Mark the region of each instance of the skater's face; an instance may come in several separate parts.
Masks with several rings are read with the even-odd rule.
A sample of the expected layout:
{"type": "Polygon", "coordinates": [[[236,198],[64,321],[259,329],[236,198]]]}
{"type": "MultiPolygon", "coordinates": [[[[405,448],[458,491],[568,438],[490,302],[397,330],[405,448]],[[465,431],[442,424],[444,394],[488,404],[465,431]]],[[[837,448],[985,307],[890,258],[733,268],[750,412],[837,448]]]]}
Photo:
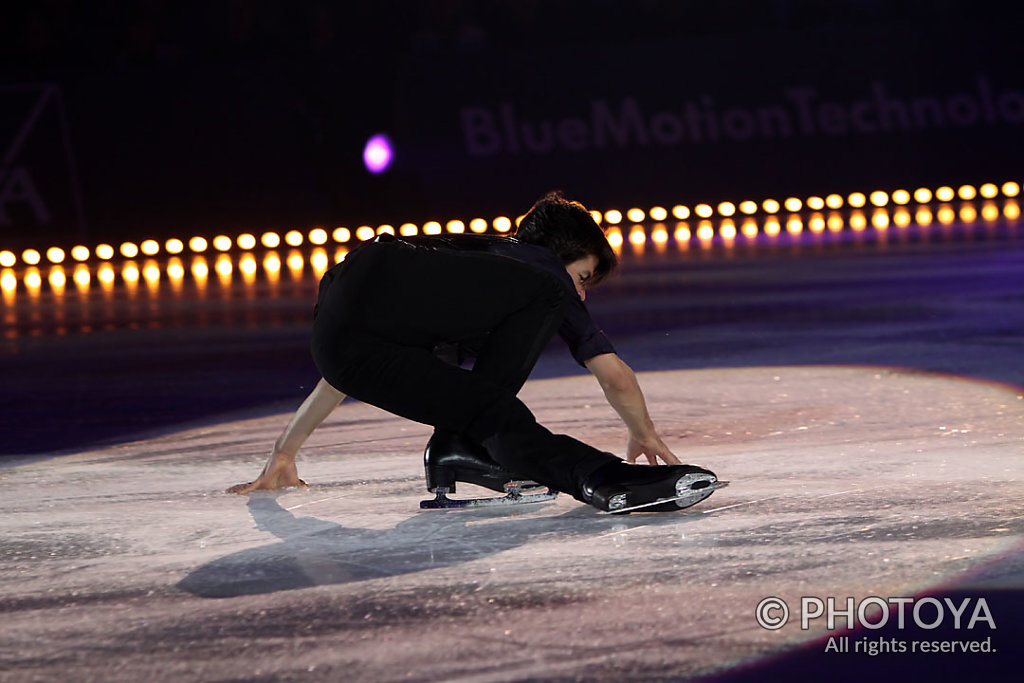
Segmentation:
{"type": "Polygon", "coordinates": [[[566,270],[572,278],[581,301],[584,301],[586,297],[586,289],[588,282],[592,279],[594,271],[598,264],[598,257],[595,255],[589,255],[585,257],[570,263],[566,265],[566,270]]]}

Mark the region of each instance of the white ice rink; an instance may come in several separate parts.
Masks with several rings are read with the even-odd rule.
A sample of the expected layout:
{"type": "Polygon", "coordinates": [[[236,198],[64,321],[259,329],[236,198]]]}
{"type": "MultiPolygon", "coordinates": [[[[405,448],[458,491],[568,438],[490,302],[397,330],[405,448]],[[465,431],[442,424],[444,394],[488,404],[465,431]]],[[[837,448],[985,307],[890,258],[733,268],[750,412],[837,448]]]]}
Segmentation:
{"type": "MultiPolygon", "coordinates": [[[[675,680],[730,670],[816,639],[824,649],[825,618],[800,626],[801,596],[853,598],[914,596],[948,587],[975,591],[1024,586],[1024,461],[1024,402],[1019,388],[951,376],[876,367],[784,366],[648,372],[640,376],[656,424],[682,460],[709,467],[732,484],[692,509],[670,514],[603,515],[563,494],[556,502],[508,509],[420,512],[417,501],[426,496],[420,457],[429,430],[360,404],[343,404],[312,438],[298,462],[309,489],[238,497],[221,491],[254,475],[288,415],[222,423],[58,457],[7,460],[0,472],[0,532],[2,536],[0,680],[142,681],[147,680],[325,680],[338,681],[675,680]],[[754,610],[765,597],[780,597],[790,608],[789,621],[775,631],[758,626],[754,610]]],[[[621,454],[626,434],[591,377],[530,381],[522,396],[546,426],[621,454]]],[[[1006,658],[1018,646],[982,621],[956,637],[989,642],[1006,658]]],[[[1004,628],[1020,617],[992,599],[991,620],[1004,628]]],[[[856,654],[832,654],[838,679],[856,654]]],[[[978,659],[980,674],[1001,655],[978,659]]],[[[459,493],[489,493],[466,485],[459,493]]]]}

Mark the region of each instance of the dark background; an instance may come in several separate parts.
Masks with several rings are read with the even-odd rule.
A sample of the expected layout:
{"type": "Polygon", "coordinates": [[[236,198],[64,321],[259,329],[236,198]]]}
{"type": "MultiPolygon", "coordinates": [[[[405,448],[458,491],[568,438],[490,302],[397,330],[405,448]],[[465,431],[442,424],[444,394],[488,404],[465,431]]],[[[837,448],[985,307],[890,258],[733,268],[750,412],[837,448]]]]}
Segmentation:
{"type": "Polygon", "coordinates": [[[946,98],[970,91],[981,74],[999,91],[1024,92],[1017,25],[1006,3],[960,0],[731,0],[712,2],[648,0],[472,2],[464,1],[287,2],[282,0],[91,2],[51,0],[7,6],[0,24],[0,168],[25,170],[46,216],[25,199],[25,184],[0,189],[0,240],[5,247],[254,230],[521,214],[541,192],[558,186],[597,208],[809,194],[1019,179],[1020,122],[992,121],[915,130],[670,145],[634,144],[600,150],[470,156],[458,124],[461,108],[511,105],[524,120],[586,115],[591,101],[634,99],[650,114],[710,98],[719,109],[778,104],[789,87],[813,87],[822,97],[847,103],[866,98],[877,81],[893,96],[946,98]],[[361,156],[365,140],[377,131],[391,134],[397,151],[394,166],[380,177],[366,173],[361,156]],[[35,107],[40,108],[16,155],[8,151],[35,107]]]}

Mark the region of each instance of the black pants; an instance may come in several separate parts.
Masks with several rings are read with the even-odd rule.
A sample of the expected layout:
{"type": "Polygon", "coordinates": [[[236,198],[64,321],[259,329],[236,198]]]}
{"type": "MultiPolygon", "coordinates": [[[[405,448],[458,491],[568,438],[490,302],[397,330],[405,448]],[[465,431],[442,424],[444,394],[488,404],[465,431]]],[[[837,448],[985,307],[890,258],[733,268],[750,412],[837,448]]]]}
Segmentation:
{"type": "Polygon", "coordinates": [[[507,469],[579,498],[582,482],[600,466],[621,460],[564,435],[555,435],[540,425],[516,395],[563,318],[566,289],[556,276],[507,258],[484,253],[426,249],[397,241],[369,244],[352,253],[345,262],[328,271],[321,283],[311,345],[314,362],[328,383],[350,396],[403,417],[463,435],[486,448],[493,459],[507,469]],[[437,344],[483,338],[473,370],[456,367],[433,356],[437,344]]]}

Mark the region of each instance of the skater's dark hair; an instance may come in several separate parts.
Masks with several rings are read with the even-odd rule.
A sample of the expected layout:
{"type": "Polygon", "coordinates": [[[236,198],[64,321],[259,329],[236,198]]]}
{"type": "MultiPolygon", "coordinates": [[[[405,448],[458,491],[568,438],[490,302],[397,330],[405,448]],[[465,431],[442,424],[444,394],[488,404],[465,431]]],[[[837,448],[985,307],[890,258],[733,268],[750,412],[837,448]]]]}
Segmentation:
{"type": "Polygon", "coordinates": [[[597,256],[598,263],[588,284],[592,286],[599,284],[613,272],[618,264],[618,260],[603,231],[586,208],[578,201],[569,200],[561,191],[551,191],[540,198],[523,218],[515,234],[516,238],[521,242],[545,246],[556,252],[565,265],[590,255],[597,256]]]}

